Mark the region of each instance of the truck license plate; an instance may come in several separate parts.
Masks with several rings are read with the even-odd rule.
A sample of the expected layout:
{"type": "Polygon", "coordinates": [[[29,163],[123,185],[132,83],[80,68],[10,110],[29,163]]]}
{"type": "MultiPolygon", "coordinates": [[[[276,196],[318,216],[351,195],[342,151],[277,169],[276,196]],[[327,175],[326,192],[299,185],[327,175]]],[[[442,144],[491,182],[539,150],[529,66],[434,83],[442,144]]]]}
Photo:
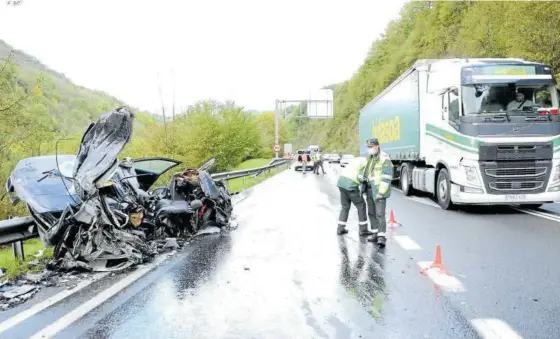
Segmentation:
{"type": "Polygon", "coordinates": [[[526,199],[526,195],[524,194],[510,194],[505,196],[506,200],[511,201],[517,201],[524,200],[526,199]]]}

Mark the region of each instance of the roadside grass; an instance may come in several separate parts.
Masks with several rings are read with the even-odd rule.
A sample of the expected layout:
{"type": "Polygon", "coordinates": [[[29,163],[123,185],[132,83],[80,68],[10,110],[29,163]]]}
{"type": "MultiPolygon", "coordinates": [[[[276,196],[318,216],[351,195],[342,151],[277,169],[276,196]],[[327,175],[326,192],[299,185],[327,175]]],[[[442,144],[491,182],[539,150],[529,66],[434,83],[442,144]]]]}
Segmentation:
{"type": "Polygon", "coordinates": [[[44,248],[40,240],[41,239],[29,239],[24,242],[24,247],[25,261],[16,260],[13,254],[13,250],[11,245],[5,247],[0,249],[0,266],[4,271],[4,276],[12,279],[23,273],[30,271],[33,272],[41,271],[45,267],[46,259],[52,258],[53,248],[44,248]],[[29,262],[34,260],[39,260],[40,264],[38,265],[29,265],[29,262]],[[33,256],[43,249],[45,250],[42,255],[38,257],[33,256]]]}
{"type": "MultiPolygon", "coordinates": [[[[230,193],[236,193],[253,186],[282,171],[285,170],[285,167],[280,167],[270,170],[266,171],[260,174],[256,177],[252,176],[248,176],[244,178],[238,178],[232,179],[228,181],[228,189],[230,193]]],[[[240,170],[262,167],[268,165],[272,159],[252,159],[242,163],[236,167],[233,171],[240,170]]]]}

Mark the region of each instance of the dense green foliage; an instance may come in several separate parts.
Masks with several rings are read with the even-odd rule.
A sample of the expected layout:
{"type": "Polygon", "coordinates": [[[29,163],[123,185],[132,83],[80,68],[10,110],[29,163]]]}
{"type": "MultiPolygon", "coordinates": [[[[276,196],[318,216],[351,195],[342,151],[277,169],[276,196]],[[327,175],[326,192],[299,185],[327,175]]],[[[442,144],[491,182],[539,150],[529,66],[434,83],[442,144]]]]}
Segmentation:
{"type": "MultiPolygon", "coordinates": [[[[59,142],[58,154],[76,154],[82,134],[89,123],[96,120],[100,114],[124,104],[118,100],[102,92],[90,90],[76,85],[63,75],[48,68],[32,57],[20,51],[13,51],[12,47],[0,41],[0,182],[3,186],[12,169],[19,160],[27,157],[54,154],[56,139],[63,138],[71,139],[59,142]]],[[[273,114],[256,114],[249,112],[231,102],[221,103],[213,101],[206,101],[195,104],[164,123],[162,117],[137,110],[132,141],[125,149],[122,155],[131,157],[160,156],[175,158],[184,162],[183,166],[198,167],[212,156],[216,158],[216,171],[231,169],[248,159],[261,157],[270,158],[273,154],[274,123],[273,114]]],[[[3,198],[0,202],[0,220],[10,215],[21,215],[25,213],[21,205],[16,209],[3,198]]]]}
{"type": "Polygon", "coordinates": [[[378,94],[418,59],[465,57],[513,57],[548,63],[560,78],[560,27],[555,24],[556,18],[560,17],[560,5],[556,2],[476,2],[472,1],[454,2],[408,2],[402,9],[400,18],[390,23],[382,37],[373,43],[363,64],[359,69],[348,81],[334,86],[335,105],[334,110],[335,119],[330,120],[314,121],[304,120],[287,122],[295,145],[320,144],[325,150],[358,153],[358,111],[378,94]]]}

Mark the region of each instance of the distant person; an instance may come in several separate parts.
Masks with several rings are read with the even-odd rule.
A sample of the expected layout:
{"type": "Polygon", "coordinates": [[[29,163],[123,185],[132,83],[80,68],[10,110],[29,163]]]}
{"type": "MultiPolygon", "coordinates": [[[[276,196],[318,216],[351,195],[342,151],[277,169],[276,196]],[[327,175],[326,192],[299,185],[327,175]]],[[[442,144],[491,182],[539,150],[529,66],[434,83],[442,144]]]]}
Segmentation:
{"type": "Polygon", "coordinates": [[[338,224],[337,233],[338,235],[342,235],[348,233],[346,226],[352,202],[358,211],[359,229],[359,236],[368,236],[374,234],[368,231],[368,226],[366,205],[362,195],[361,186],[359,177],[361,177],[360,173],[366,165],[366,159],[359,157],[350,160],[347,166],[343,168],[337,182],[340,194],[341,207],[338,224]]]}
{"type": "Polygon", "coordinates": [[[366,141],[366,147],[368,154],[367,163],[361,175],[363,179],[365,188],[368,213],[373,233],[373,237],[369,238],[368,241],[375,242],[382,247],[386,245],[386,199],[390,196],[391,190],[391,183],[393,175],[393,165],[388,155],[380,150],[379,142],[377,138],[371,138],[366,141]]]}
{"type": "Polygon", "coordinates": [[[516,98],[508,104],[507,108],[508,112],[510,110],[522,110],[524,106],[525,107],[531,107],[536,105],[530,100],[525,99],[525,95],[523,93],[519,92],[517,93],[516,94],[516,98]]]}
{"type": "Polygon", "coordinates": [[[301,155],[302,162],[303,166],[303,174],[306,174],[307,164],[309,160],[310,162],[310,156],[304,151],[301,155]]]}
{"type": "Polygon", "coordinates": [[[323,163],[322,155],[319,148],[319,150],[317,150],[314,156],[314,174],[319,175],[319,167],[321,167],[321,169],[324,176],[325,173],[323,163]]]}

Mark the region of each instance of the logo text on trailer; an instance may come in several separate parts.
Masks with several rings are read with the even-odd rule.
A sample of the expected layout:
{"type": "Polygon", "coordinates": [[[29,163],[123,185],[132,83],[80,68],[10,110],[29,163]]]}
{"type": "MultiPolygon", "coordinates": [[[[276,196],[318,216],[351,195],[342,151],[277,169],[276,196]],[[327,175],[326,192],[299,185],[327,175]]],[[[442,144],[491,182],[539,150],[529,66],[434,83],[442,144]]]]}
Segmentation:
{"type": "Polygon", "coordinates": [[[390,120],[382,122],[378,120],[377,122],[373,122],[372,131],[372,136],[378,139],[380,143],[390,142],[395,141],[399,141],[401,133],[400,124],[400,119],[397,115],[396,117],[390,120]]]}

